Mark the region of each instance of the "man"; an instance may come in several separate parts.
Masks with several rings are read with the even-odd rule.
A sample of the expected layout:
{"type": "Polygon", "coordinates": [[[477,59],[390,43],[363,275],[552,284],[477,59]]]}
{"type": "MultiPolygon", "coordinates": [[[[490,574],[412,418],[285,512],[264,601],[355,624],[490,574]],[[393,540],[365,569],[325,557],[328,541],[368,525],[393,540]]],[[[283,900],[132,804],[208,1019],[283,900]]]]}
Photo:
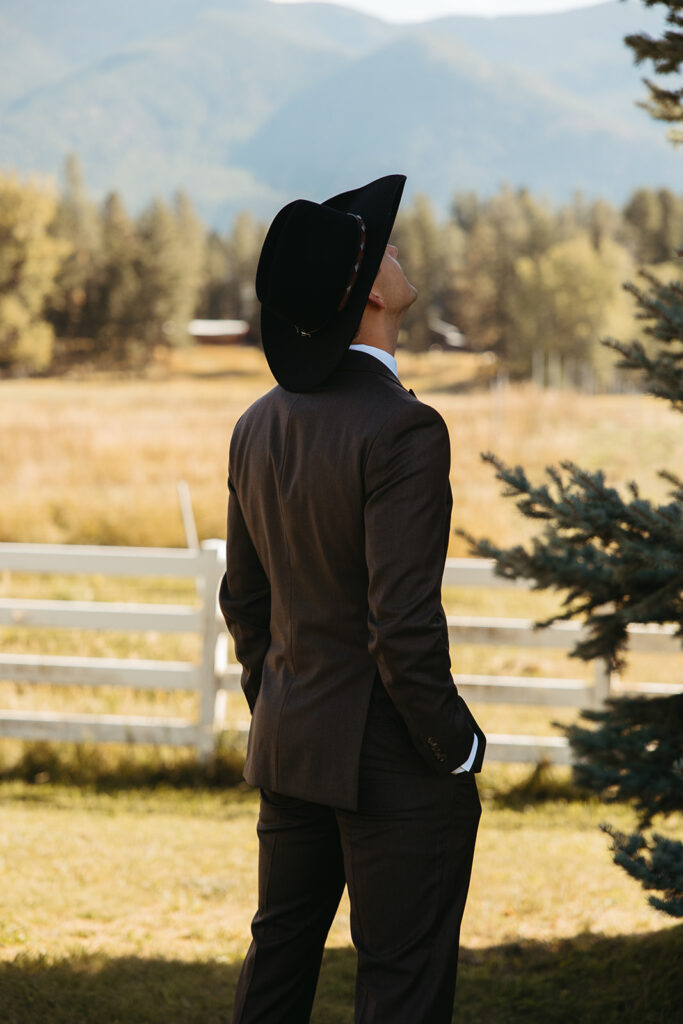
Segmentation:
{"type": "Polygon", "coordinates": [[[388,241],[406,178],[393,174],[319,204],[297,199],[278,213],[264,242],[256,278],[265,355],[279,385],[250,407],[235,427],[230,454],[226,571],[219,600],[243,667],[242,684],[252,715],[244,778],[262,791],[259,821],[259,903],[236,994],[234,1024],[304,1024],[309,1020],[325,940],[346,882],[349,889],[352,937],[358,953],[356,1024],[451,1024],[460,924],[466,898],[480,809],[473,773],[480,769],[486,741],[451,680],[447,625],[439,598],[451,512],[449,435],[441,417],[403,388],[396,375],[395,349],[401,320],[417,296],[388,241]]]}

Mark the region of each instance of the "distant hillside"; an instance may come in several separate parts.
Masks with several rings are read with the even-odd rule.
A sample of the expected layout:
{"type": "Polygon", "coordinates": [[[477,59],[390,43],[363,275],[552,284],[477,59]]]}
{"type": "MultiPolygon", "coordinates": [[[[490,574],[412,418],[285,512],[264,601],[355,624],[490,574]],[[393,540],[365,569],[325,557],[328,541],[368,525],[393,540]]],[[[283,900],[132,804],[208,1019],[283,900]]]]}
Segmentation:
{"type": "Polygon", "coordinates": [[[0,19],[0,163],[55,174],[70,149],[80,154],[90,186],[99,196],[116,187],[135,210],[152,196],[183,188],[192,195],[204,216],[223,227],[237,210],[248,207],[265,217],[296,192],[320,198],[382,172],[400,170],[409,174],[409,192],[426,192],[443,208],[457,189],[494,190],[503,180],[562,198],[577,188],[620,201],[638,184],[681,186],[682,159],[665,142],[665,132],[634,105],[644,90],[622,36],[637,29],[657,30],[663,18],[639,5],[611,2],[568,13],[492,19],[452,17],[410,26],[391,25],[348,9],[319,4],[276,5],[262,0],[95,0],[1,0],[0,19]]]}
{"type": "Polygon", "coordinates": [[[456,188],[490,192],[506,181],[557,197],[574,188],[624,195],[636,180],[659,180],[659,155],[638,144],[638,134],[618,126],[573,97],[517,71],[489,63],[456,42],[425,33],[400,40],[338,71],[323,83],[295,94],[237,152],[240,163],[253,174],[259,173],[273,189],[289,194],[306,189],[311,180],[326,184],[330,192],[343,188],[346,182],[385,173],[399,166],[417,187],[445,206],[456,188]]]}
{"type": "Polygon", "coordinates": [[[644,30],[656,32],[664,20],[661,14],[645,8],[642,2],[627,2],[600,3],[592,7],[549,15],[488,19],[465,17],[440,19],[431,23],[431,29],[458,39],[498,66],[512,65],[545,79],[574,96],[598,103],[604,111],[614,103],[614,111],[629,121],[647,125],[649,120],[633,106],[641,91],[640,80],[645,71],[634,66],[632,51],[622,43],[623,36],[644,30]]]}

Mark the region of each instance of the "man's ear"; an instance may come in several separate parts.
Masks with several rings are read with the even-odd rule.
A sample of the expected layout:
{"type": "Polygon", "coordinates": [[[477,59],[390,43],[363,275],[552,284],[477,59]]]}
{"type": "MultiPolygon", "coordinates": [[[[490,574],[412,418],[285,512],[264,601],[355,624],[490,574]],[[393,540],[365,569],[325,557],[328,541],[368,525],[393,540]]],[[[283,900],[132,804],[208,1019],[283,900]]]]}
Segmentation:
{"type": "Polygon", "coordinates": [[[381,309],[386,308],[386,304],[383,298],[379,292],[372,290],[368,297],[368,302],[375,306],[376,308],[381,309]]]}

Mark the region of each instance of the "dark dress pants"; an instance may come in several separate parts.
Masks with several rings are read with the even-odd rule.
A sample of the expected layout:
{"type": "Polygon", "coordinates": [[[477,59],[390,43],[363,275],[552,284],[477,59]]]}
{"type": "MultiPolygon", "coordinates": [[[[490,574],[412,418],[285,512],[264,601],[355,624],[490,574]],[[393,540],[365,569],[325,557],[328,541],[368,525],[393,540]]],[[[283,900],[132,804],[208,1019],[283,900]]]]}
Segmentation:
{"type": "Polygon", "coordinates": [[[259,823],[259,904],[252,925],[253,940],[241,971],[236,994],[233,1024],[305,1024],[309,1021],[325,940],[347,882],[351,908],[351,933],[358,957],[355,1012],[355,1024],[448,1024],[452,1021],[460,928],[467,892],[481,807],[473,774],[439,776],[429,770],[413,747],[405,726],[380,685],[373,692],[360,761],[359,804],[357,811],[340,810],[262,790],[259,823]]]}

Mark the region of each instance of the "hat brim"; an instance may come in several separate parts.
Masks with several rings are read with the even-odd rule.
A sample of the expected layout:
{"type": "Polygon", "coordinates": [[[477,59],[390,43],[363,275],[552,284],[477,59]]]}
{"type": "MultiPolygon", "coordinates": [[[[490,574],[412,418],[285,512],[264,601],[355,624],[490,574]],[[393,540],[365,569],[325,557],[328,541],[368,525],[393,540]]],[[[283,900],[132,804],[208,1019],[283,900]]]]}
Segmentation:
{"type": "Polygon", "coordinates": [[[387,175],[359,188],[332,197],[323,204],[341,211],[360,215],[366,224],[366,249],[359,273],[346,306],[325,325],[309,337],[300,335],[292,324],[262,307],[261,324],[263,348],[270,369],[278,383],[287,390],[295,392],[312,391],[321,386],[338,365],[357,332],[369,295],[378,272],[391,234],[406,180],[405,175],[387,175]]]}

